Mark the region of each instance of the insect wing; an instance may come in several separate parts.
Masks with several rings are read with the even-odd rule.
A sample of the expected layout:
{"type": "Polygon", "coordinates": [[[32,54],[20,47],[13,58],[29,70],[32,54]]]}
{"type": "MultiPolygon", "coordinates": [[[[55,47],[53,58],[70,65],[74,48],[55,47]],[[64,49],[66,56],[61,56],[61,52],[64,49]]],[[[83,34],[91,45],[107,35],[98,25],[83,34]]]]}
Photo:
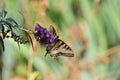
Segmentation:
{"type": "Polygon", "coordinates": [[[74,57],[73,51],[72,50],[66,43],[59,39],[58,39],[52,47],[50,51],[50,55],[55,58],[59,56],[72,57],[74,57]]]}
{"type": "Polygon", "coordinates": [[[54,58],[58,57],[59,56],[71,57],[75,57],[74,56],[72,49],[63,41],[59,39],[59,37],[56,32],[55,28],[51,25],[49,29],[50,33],[54,36],[55,40],[55,42],[51,44],[47,45],[47,52],[51,54],[49,55],[54,58]]]}
{"type": "Polygon", "coordinates": [[[55,29],[51,24],[49,28],[50,33],[54,36],[55,39],[59,37],[58,36],[55,29]]]}

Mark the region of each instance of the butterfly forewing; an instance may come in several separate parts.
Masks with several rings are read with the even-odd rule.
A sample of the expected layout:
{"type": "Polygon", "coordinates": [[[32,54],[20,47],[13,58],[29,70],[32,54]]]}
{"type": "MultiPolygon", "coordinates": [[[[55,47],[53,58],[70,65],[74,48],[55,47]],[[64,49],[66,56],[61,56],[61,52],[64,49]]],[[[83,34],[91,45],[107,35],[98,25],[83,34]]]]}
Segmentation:
{"type": "Polygon", "coordinates": [[[50,33],[54,36],[55,39],[59,37],[58,36],[54,27],[51,25],[49,28],[50,33]]]}

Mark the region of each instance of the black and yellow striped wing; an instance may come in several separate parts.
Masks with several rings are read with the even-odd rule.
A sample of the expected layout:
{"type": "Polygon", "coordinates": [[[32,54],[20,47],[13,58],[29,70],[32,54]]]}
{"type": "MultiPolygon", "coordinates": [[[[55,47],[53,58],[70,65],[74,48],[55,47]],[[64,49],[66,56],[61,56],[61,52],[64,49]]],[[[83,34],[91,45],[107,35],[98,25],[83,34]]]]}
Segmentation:
{"type": "Polygon", "coordinates": [[[64,42],[61,40],[60,39],[56,40],[56,41],[51,47],[50,52],[50,56],[54,58],[58,57],[59,56],[72,57],[74,57],[74,54],[71,48],[64,42]]]}
{"type": "Polygon", "coordinates": [[[58,57],[59,56],[72,57],[74,57],[74,54],[72,50],[64,41],[60,40],[58,35],[57,35],[56,31],[53,26],[50,26],[49,30],[52,35],[54,36],[55,40],[52,44],[48,44],[46,50],[47,51],[46,56],[49,52],[50,54],[50,56],[54,58],[58,57]]]}

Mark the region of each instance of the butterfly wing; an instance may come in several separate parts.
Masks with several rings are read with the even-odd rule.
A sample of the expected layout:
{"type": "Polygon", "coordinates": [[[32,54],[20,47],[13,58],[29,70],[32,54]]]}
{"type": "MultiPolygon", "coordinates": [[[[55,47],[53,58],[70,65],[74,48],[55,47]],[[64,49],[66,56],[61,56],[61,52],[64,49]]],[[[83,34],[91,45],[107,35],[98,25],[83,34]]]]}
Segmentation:
{"type": "Polygon", "coordinates": [[[66,43],[59,39],[58,38],[52,47],[50,51],[50,56],[54,58],[55,58],[59,56],[72,57],[74,57],[73,51],[72,50],[66,43]]]}
{"type": "Polygon", "coordinates": [[[50,32],[54,37],[56,39],[59,37],[56,32],[55,28],[51,25],[50,24],[49,30],[50,32]]]}
{"type": "Polygon", "coordinates": [[[54,39],[54,42],[50,44],[47,44],[46,47],[46,51],[47,51],[45,55],[45,56],[50,53],[50,51],[54,46],[55,43],[58,38],[58,36],[55,29],[52,25],[50,25],[49,30],[49,32],[53,35],[54,39]]]}
{"type": "Polygon", "coordinates": [[[59,39],[59,37],[56,32],[55,28],[51,25],[49,29],[50,33],[54,36],[55,40],[52,44],[48,44],[46,49],[47,53],[44,55],[48,55],[46,54],[50,53],[50,56],[54,58],[58,57],[59,56],[71,57],[75,57],[74,56],[72,49],[63,41],[59,39]]]}

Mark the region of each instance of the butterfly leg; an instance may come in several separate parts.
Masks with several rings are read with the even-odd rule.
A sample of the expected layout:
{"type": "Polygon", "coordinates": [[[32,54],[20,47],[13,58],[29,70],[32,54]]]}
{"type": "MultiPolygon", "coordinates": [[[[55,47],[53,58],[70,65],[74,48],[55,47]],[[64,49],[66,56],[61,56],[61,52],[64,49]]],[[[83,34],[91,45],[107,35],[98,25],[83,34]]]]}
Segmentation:
{"type": "Polygon", "coordinates": [[[46,51],[45,56],[47,56],[48,52],[47,53],[46,51]]]}
{"type": "Polygon", "coordinates": [[[46,48],[46,52],[45,56],[48,56],[46,55],[50,53],[48,49],[48,47],[46,48]]]}

